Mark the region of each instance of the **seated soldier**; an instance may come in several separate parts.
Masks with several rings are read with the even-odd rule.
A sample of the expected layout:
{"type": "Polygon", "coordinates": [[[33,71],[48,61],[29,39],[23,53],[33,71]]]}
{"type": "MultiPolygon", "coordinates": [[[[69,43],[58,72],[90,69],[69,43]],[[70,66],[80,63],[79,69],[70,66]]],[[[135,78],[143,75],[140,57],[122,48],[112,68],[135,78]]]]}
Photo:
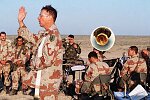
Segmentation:
{"type": "MultiPolygon", "coordinates": [[[[110,70],[108,64],[104,62],[100,61],[99,60],[96,52],[93,51],[88,54],[88,59],[90,63],[85,75],[85,81],[82,86],[81,90],[81,94],[83,92],[87,93],[86,92],[88,93],[90,89],[92,83],[96,77],[100,75],[100,76],[103,75],[110,75],[110,70]]],[[[108,90],[108,85],[107,83],[103,83],[101,78],[98,83],[99,84],[94,84],[94,90],[97,94],[97,92],[102,92],[99,94],[105,95],[107,90],[108,90]]]]}
{"type": "Polygon", "coordinates": [[[139,58],[138,53],[138,48],[136,46],[133,46],[129,47],[128,51],[128,55],[130,58],[124,63],[123,68],[121,71],[121,76],[123,80],[121,81],[123,82],[122,85],[121,83],[122,87],[126,88],[123,86],[123,84],[124,83],[124,85],[129,85],[128,89],[129,88],[131,90],[135,88],[137,84],[142,83],[140,82],[144,81],[144,77],[143,79],[140,79],[140,77],[138,73],[145,73],[145,74],[147,73],[147,69],[145,60],[143,58],[139,58]]]}

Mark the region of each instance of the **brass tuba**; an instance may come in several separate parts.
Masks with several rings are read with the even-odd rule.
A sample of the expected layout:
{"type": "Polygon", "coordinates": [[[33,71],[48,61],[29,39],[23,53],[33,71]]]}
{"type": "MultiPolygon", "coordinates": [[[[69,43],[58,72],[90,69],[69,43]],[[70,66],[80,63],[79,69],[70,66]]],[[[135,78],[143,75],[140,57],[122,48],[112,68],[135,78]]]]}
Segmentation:
{"type": "Polygon", "coordinates": [[[115,37],[111,29],[105,26],[103,26],[96,28],[92,33],[90,39],[92,46],[97,49],[101,51],[106,51],[110,49],[114,44],[115,40],[115,37]]]}

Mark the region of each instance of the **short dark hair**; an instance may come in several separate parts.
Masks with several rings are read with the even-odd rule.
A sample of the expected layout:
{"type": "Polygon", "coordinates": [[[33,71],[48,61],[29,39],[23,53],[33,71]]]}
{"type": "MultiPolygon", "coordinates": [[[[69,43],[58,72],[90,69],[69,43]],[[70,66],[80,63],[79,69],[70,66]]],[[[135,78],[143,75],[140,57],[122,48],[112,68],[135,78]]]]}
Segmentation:
{"type": "Polygon", "coordinates": [[[88,58],[89,58],[93,57],[98,59],[97,53],[93,51],[92,51],[88,54],[88,58]]]}
{"type": "Polygon", "coordinates": [[[57,16],[57,12],[55,8],[54,9],[51,5],[47,5],[45,6],[40,10],[45,10],[52,15],[53,18],[55,23],[57,16]]]}
{"type": "Polygon", "coordinates": [[[24,41],[24,38],[22,36],[18,36],[16,39],[16,40],[21,39],[24,41]]]}
{"type": "Polygon", "coordinates": [[[5,34],[6,36],[6,32],[0,32],[0,37],[1,35],[1,34],[5,34]]]}
{"type": "Polygon", "coordinates": [[[71,34],[67,37],[74,38],[74,35],[71,34]]]}
{"type": "Polygon", "coordinates": [[[138,47],[134,46],[130,46],[130,49],[135,51],[136,55],[138,52],[138,47]]]}
{"type": "Polygon", "coordinates": [[[99,53],[99,54],[103,55],[106,51],[101,51],[95,48],[93,48],[93,50],[97,50],[99,53]]]}

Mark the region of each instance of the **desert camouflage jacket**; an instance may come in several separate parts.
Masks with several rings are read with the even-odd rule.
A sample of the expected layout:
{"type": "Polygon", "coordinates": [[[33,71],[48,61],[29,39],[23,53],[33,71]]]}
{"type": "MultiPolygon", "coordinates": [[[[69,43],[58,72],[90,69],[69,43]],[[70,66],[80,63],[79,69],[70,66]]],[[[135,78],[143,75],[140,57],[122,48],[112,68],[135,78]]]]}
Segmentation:
{"type": "Polygon", "coordinates": [[[6,43],[3,45],[1,45],[1,40],[0,43],[0,60],[11,60],[11,54],[12,48],[11,41],[6,39],[6,43]]]}
{"type": "MultiPolygon", "coordinates": [[[[40,96],[42,97],[50,95],[49,93],[53,93],[56,95],[58,94],[60,83],[62,79],[62,42],[59,32],[56,26],[54,25],[53,25],[46,31],[42,31],[35,35],[30,32],[29,31],[26,27],[19,28],[18,32],[22,37],[26,39],[30,42],[32,42],[34,46],[33,51],[33,55],[31,59],[31,66],[29,67],[34,67],[28,74],[26,78],[26,80],[24,80],[23,84],[27,85],[33,88],[36,88],[37,86],[35,82],[36,82],[37,74],[38,71],[36,70],[41,70],[40,88],[41,89],[39,90],[44,92],[40,92],[40,96]],[[42,46],[39,44],[43,44],[42,49],[42,54],[40,57],[38,54],[39,46],[42,46]],[[43,39],[45,39],[44,41],[43,43],[43,39]]],[[[44,100],[43,98],[42,100],[44,100]]]]}
{"type": "Polygon", "coordinates": [[[26,27],[20,28],[19,27],[18,34],[20,35],[28,41],[32,43],[33,43],[34,46],[33,51],[33,56],[31,60],[31,66],[33,66],[35,70],[36,69],[42,69],[53,66],[60,66],[62,62],[62,44],[60,35],[56,26],[54,25],[52,25],[49,29],[48,31],[40,31],[37,35],[33,34],[30,32],[29,31],[26,27]],[[43,37],[46,37],[42,50],[42,57],[38,57],[38,48],[41,42],[43,37]]]}
{"type": "Polygon", "coordinates": [[[110,74],[110,70],[108,64],[104,62],[99,62],[101,61],[95,63],[91,63],[89,66],[89,67],[86,72],[85,76],[85,80],[88,81],[92,81],[99,75],[109,75],[110,74]]]}
{"type": "Polygon", "coordinates": [[[63,47],[65,48],[65,52],[63,56],[64,59],[69,59],[69,60],[73,59],[71,60],[77,59],[80,57],[77,55],[81,53],[81,49],[79,45],[77,43],[73,43],[71,46],[68,42],[63,42],[63,47]],[[77,48],[73,48],[75,47],[72,45],[76,44],[77,46],[77,48]]]}
{"type": "Polygon", "coordinates": [[[133,71],[135,71],[141,73],[147,73],[147,68],[145,60],[143,58],[139,58],[138,55],[136,55],[130,58],[124,63],[123,68],[121,72],[121,76],[124,76],[125,74],[129,74],[133,71]]]}
{"type": "Polygon", "coordinates": [[[12,56],[12,61],[15,63],[20,60],[21,60],[22,64],[24,64],[29,60],[30,54],[30,49],[26,46],[25,45],[19,46],[14,45],[13,47],[12,56]]]}

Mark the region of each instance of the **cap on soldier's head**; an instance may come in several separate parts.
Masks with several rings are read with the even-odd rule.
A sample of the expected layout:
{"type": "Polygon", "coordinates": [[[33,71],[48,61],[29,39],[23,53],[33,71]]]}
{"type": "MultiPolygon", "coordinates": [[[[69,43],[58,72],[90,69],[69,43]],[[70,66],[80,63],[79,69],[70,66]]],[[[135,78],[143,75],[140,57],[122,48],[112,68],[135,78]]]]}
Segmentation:
{"type": "Polygon", "coordinates": [[[150,53],[150,46],[147,46],[147,49],[150,53]]]}
{"type": "Polygon", "coordinates": [[[74,38],[74,35],[71,34],[67,37],[74,38]]]}

